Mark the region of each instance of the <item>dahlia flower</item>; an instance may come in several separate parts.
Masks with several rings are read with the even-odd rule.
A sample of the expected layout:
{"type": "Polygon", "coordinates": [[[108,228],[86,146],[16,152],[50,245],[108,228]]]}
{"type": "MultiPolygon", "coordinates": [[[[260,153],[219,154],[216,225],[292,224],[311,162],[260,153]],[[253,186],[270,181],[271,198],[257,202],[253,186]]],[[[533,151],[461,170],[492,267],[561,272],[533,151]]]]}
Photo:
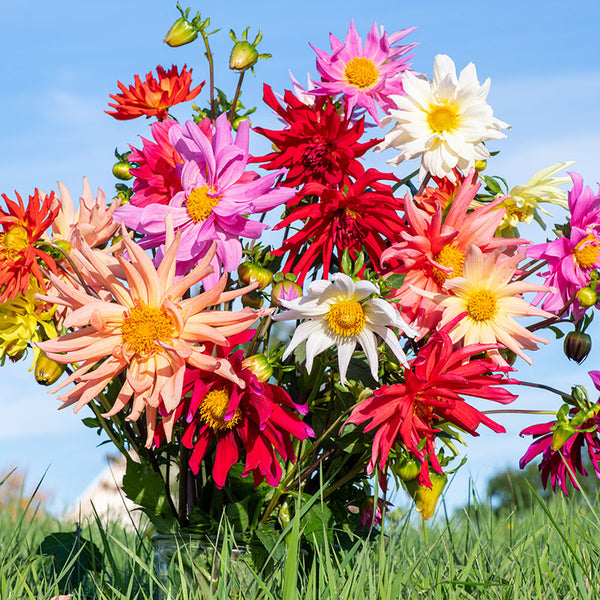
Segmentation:
{"type": "Polygon", "coordinates": [[[354,409],[347,422],[359,425],[369,422],[364,432],[375,430],[371,458],[367,469],[370,474],[379,460],[379,468],[384,472],[390,451],[396,444],[401,443],[422,464],[418,484],[432,486],[429,476],[428,459],[436,471],[443,473],[436,455],[435,438],[441,432],[440,425],[447,421],[472,435],[478,435],[476,431],[481,423],[496,432],[505,432],[504,428],[467,403],[463,396],[482,398],[506,404],[515,400],[516,396],[498,386],[512,382],[503,377],[503,373],[511,368],[497,365],[489,358],[474,358],[484,352],[497,348],[497,344],[471,344],[459,350],[453,350],[453,342],[450,336],[450,328],[462,317],[458,317],[450,324],[435,332],[404,371],[405,382],[379,388],[372,396],[360,402],[354,409]]]}
{"type": "Polygon", "coordinates": [[[165,241],[164,223],[167,215],[171,213],[175,229],[182,232],[177,259],[177,274],[185,273],[207,252],[214,240],[217,245],[212,264],[214,271],[204,282],[209,287],[215,284],[223,268],[227,273],[235,270],[241,262],[243,248],[239,237],[258,238],[267,225],[248,219],[246,215],[265,212],[291,199],[296,193],[292,190],[273,186],[284,169],[262,177],[254,173],[244,171],[248,161],[249,122],[244,120],[240,125],[234,143],[226,114],[221,114],[208,138],[202,127],[190,120],[184,125],[174,124],[169,131],[170,142],[182,158],[181,181],[183,190],[175,195],[168,205],[153,204],[142,207],[129,204],[116,210],[114,217],[133,230],[146,235],[139,244],[144,248],[156,248],[165,241]]]}
{"type": "Polygon", "coordinates": [[[142,138],[142,150],[130,146],[132,151],[128,158],[129,162],[138,164],[136,168],[131,168],[130,172],[135,178],[133,182],[133,194],[130,201],[133,206],[146,206],[150,204],[168,204],[173,197],[182,190],[181,177],[176,167],[183,162],[179,154],[174,148],[169,140],[169,130],[177,122],[168,118],[166,121],[152,123],[151,132],[155,142],[142,138]]]}
{"type": "Polygon", "coordinates": [[[324,277],[328,276],[335,248],[339,260],[346,248],[353,258],[364,248],[370,259],[374,269],[379,269],[379,256],[389,244],[399,239],[405,223],[397,211],[402,208],[402,201],[394,197],[392,188],[379,182],[383,179],[393,179],[391,175],[382,174],[375,169],[369,169],[342,190],[333,189],[317,183],[306,184],[299,195],[288,204],[288,215],[272,229],[279,230],[298,220],[305,222],[303,228],[285,241],[279,249],[272,251],[274,255],[289,254],[282,271],[293,271],[298,277],[298,283],[302,283],[313,264],[321,257],[324,277]],[[302,197],[311,194],[320,198],[319,203],[301,204],[302,197]]]}
{"type": "Polygon", "coordinates": [[[364,119],[352,124],[339,116],[333,103],[328,98],[318,98],[313,106],[308,106],[287,90],[284,96],[285,108],[280,105],[270,87],[264,84],[264,102],[288,125],[282,130],[278,131],[255,127],[255,131],[269,139],[277,150],[262,157],[253,158],[252,162],[262,162],[262,168],[270,170],[284,168],[288,169],[283,185],[290,187],[297,187],[309,182],[319,183],[331,187],[337,187],[348,181],[348,176],[358,177],[364,169],[356,160],[380,140],[373,139],[365,143],[358,143],[364,132],[364,119]]]}
{"type": "Polygon", "coordinates": [[[188,424],[182,438],[182,443],[192,450],[189,461],[192,471],[197,474],[201,464],[212,443],[216,442],[216,453],[212,469],[213,479],[218,488],[224,487],[229,469],[245,455],[245,466],[242,477],[252,473],[256,487],[265,479],[270,486],[277,486],[282,476],[280,461],[296,460],[291,438],[302,440],[314,435],[311,428],[302,422],[296,412],[306,413],[306,406],[296,405],[285,391],[279,386],[259,381],[252,371],[242,367],[242,350],[228,357],[234,372],[244,384],[243,388],[231,381],[215,375],[202,373],[195,369],[187,369],[184,378],[184,395],[191,391],[191,398],[178,408],[177,414],[183,416],[188,424]]]}
{"type": "Polygon", "coordinates": [[[350,118],[355,106],[364,107],[379,125],[377,109],[378,104],[385,113],[395,106],[389,95],[404,93],[403,82],[403,75],[407,73],[409,66],[407,62],[413,55],[406,56],[417,44],[393,46],[416,28],[402,29],[388,36],[382,26],[380,32],[375,22],[368,34],[364,45],[356,30],[353,20],[343,43],[330,33],[331,55],[311,45],[317,54],[316,67],[322,78],[321,82],[314,82],[319,87],[311,91],[312,94],[326,96],[344,95],[346,102],[346,113],[350,118]]]}
{"type": "Polygon", "coordinates": [[[422,157],[419,177],[421,181],[426,173],[439,177],[447,177],[454,181],[453,169],[457,168],[464,172],[472,170],[476,160],[487,160],[490,155],[483,142],[506,137],[498,130],[508,128],[507,124],[493,117],[493,111],[486,101],[490,83],[489,78],[480,86],[474,64],[470,63],[461,72],[457,79],[454,62],[447,55],[437,55],[434,60],[433,81],[423,80],[410,71],[403,76],[405,95],[393,97],[398,109],[390,111],[390,116],[383,120],[384,125],[392,121],[397,122],[376,150],[394,148],[402,152],[388,163],[395,165],[406,159],[422,157]]]}
{"type": "MultiPolygon", "coordinates": [[[[511,281],[525,253],[519,252],[511,257],[504,255],[500,249],[485,255],[478,247],[473,245],[468,247],[463,267],[463,275],[446,280],[444,287],[451,294],[436,294],[412,287],[413,291],[432,300],[444,309],[440,324],[440,328],[451,322],[455,323],[449,334],[454,343],[462,342],[465,346],[479,343],[488,344],[500,343],[532,365],[531,359],[521,351],[524,349],[533,350],[537,349],[537,343],[547,344],[549,340],[537,336],[514,320],[514,317],[533,316],[552,318],[552,314],[533,306],[523,299],[521,294],[534,291],[546,293],[552,289],[546,286],[523,281],[511,281]],[[466,316],[456,323],[456,317],[466,312],[466,316]]],[[[489,354],[499,365],[506,364],[497,349],[492,349],[489,354]]]]}
{"type": "Polygon", "coordinates": [[[417,206],[418,197],[412,200],[408,193],[403,204],[408,228],[400,233],[401,241],[394,243],[381,253],[381,263],[389,265],[386,274],[401,273],[406,275],[402,288],[392,291],[392,297],[402,300],[404,317],[419,331],[420,336],[427,334],[439,321],[441,309],[428,298],[415,291],[412,287],[434,293],[443,293],[445,281],[463,275],[463,267],[468,247],[475,244],[484,254],[501,246],[512,247],[526,242],[521,239],[507,239],[493,237],[503,216],[503,209],[498,209],[503,199],[498,199],[469,212],[472,203],[480,187],[476,172],[471,172],[454,193],[455,197],[446,209],[437,203],[432,213],[417,206]]]}
{"type": "Polygon", "coordinates": [[[119,81],[118,86],[122,93],[110,96],[116,103],[108,103],[115,111],[104,111],[118,120],[129,120],[145,115],[149,117],[155,116],[160,120],[168,119],[168,110],[171,106],[194,99],[200,92],[205,82],[191,89],[191,79],[192,69],[188,70],[185,64],[179,73],[175,64],[167,71],[161,66],[156,67],[158,81],[151,72],[147,74],[145,82],[141,81],[137,74],[134,78],[134,84],[127,87],[119,81]]]}
{"type": "MultiPolygon", "coordinates": [[[[553,292],[539,294],[533,301],[537,304],[543,297],[542,308],[557,314],[575,294],[590,281],[590,274],[600,267],[600,192],[595,196],[589,187],[583,187],[583,178],[575,173],[569,173],[573,181],[573,186],[568,195],[568,203],[571,216],[568,237],[561,237],[549,242],[528,247],[527,252],[528,257],[547,261],[549,269],[539,275],[545,277],[545,284],[554,288],[553,292]]],[[[572,306],[573,313],[578,319],[586,310],[575,300],[572,306]]]]}
{"type": "MultiPolygon", "coordinates": [[[[574,419],[581,418],[581,409],[572,408],[569,414],[569,430],[565,436],[566,440],[559,440],[556,444],[556,434],[560,432],[560,422],[554,421],[530,426],[521,431],[520,436],[533,435],[533,442],[519,462],[521,470],[540,453],[542,457],[539,468],[545,489],[550,478],[552,490],[556,491],[557,484],[564,494],[568,495],[567,483],[568,479],[575,488],[579,489],[576,477],[577,472],[587,477],[582,461],[582,451],[585,446],[596,476],[600,479],[600,439],[598,435],[598,428],[600,424],[600,402],[589,407],[583,418],[586,420],[578,425],[572,425],[574,419]]],[[[593,371],[589,373],[598,389],[600,372],[593,371]]]]}
{"type": "Polygon", "coordinates": [[[54,242],[58,239],[67,241],[72,244],[77,244],[80,240],[84,240],[86,244],[92,248],[104,245],[118,231],[118,225],[112,218],[114,212],[121,202],[116,197],[107,209],[105,193],[99,188],[95,200],[87,177],[83,177],[83,192],[79,199],[79,208],[75,209],[73,201],[67,187],[59,181],[58,185],[61,199],[54,201],[60,208],[52,224],[52,237],[54,242]],[[73,233],[77,231],[77,236],[73,233]]]}
{"type": "Polygon", "coordinates": [[[280,300],[280,303],[288,310],[284,313],[273,316],[274,320],[306,320],[296,328],[291,341],[283,356],[284,361],[299,344],[306,340],[306,369],[310,374],[315,356],[332,346],[337,346],[340,382],[345,384],[347,371],[352,354],[359,342],[367,358],[373,378],[378,380],[378,360],[375,334],[382,338],[402,364],[406,365],[406,357],[395,334],[390,327],[397,327],[408,336],[414,337],[416,333],[400,316],[390,303],[380,298],[366,299],[378,292],[377,286],[367,281],[354,281],[344,273],[334,273],[329,280],[318,280],[311,283],[305,296],[293,301],[280,300]]]}
{"type": "Polygon", "coordinates": [[[567,194],[557,186],[571,182],[570,177],[551,177],[570,165],[574,162],[570,161],[555,164],[534,174],[527,184],[520,184],[511,189],[509,195],[505,197],[501,205],[506,211],[503,219],[499,226],[499,231],[511,230],[517,227],[520,221],[529,224],[534,218],[543,225],[543,221],[537,212],[538,209],[546,215],[552,216],[538,205],[543,202],[555,204],[568,209],[567,194]]]}
{"type": "MultiPolygon", "coordinates": [[[[4,364],[6,357],[14,361],[19,360],[26,351],[30,343],[37,342],[50,338],[56,337],[57,333],[56,329],[52,322],[52,316],[54,312],[54,308],[38,300],[34,296],[40,290],[36,280],[32,276],[29,288],[25,294],[19,293],[12,299],[0,303],[0,365],[4,364]]],[[[34,366],[40,352],[39,348],[34,347],[34,366]]]]}
{"type": "Polygon", "coordinates": [[[209,272],[214,248],[209,251],[189,274],[175,282],[175,260],[180,240],[180,233],[176,237],[168,230],[164,258],[156,269],[149,256],[131,240],[123,228],[123,242],[129,258],[117,257],[126,279],[126,284],[118,280],[106,264],[103,252],[92,250],[83,242],[81,248],[72,250],[78,262],[87,263],[86,275],[91,279],[90,284],[102,283],[112,301],[102,300],[58,277],[51,275],[51,282],[57,291],[55,296],[38,295],[39,299],[67,307],[70,311],[64,322],[66,328],[75,328],[71,333],[37,344],[49,358],[61,363],[79,363],[72,374],[51,392],[73,383],[73,387],[59,397],[65,407],[75,404],[75,412],[92,400],[120,373],[125,373],[124,383],[112,407],[104,416],[109,417],[124,409],[133,398],[127,419],[136,421],[145,409],[148,434],[147,445],[151,445],[159,406],[163,411],[162,422],[169,440],[171,435],[174,410],[181,400],[184,372],[187,365],[215,373],[243,385],[226,360],[218,360],[204,352],[204,344],[228,345],[227,337],[246,329],[259,317],[269,312],[246,309],[238,312],[211,310],[205,308],[229,301],[255,286],[224,293],[226,276],[210,291],[188,299],[181,299],[186,292],[209,272]]]}
{"type": "Polygon", "coordinates": [[[25,295],[30,286],[30,275],[36,278],[41,288],[45,290],[46,284],[38,260],[43,261],[50,270],[56,272],[56,264],[50,255],[38,248],[36,244],[53,222],[59,210],[58,206],[54,206],[54,192],[46,197],[36,189],[33,196],[29,196],[29,201],[26,208],[20,195],[16,191],[17,203],[11,200],[4,194],[2,195],[7,207],[7,212],[0,208],[0,225],[2,229],[0,236],[0,302],[15,299],[19,292],[25,295]]]}

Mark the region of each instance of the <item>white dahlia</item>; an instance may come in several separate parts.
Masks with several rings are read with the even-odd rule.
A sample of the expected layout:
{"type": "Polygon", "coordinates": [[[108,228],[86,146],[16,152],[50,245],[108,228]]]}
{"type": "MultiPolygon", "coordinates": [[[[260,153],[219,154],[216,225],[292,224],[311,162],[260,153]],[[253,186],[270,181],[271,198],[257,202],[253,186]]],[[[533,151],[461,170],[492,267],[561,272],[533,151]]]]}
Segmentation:
{"type": "Polygon", "coordinates": [[[476,160],[487,160],[490,155],[483,142],[493,139],[500,139],[506,136],[498,130],[509,128],[507,124],[495,118],[492,109],[486,101],[490,84],[489,78],[480,86],[475,67],[471,62],[461,71],[457,80],[455,63],[447,55],[437,55],[434,61],[433,80],[424,79],[407,70],[403,77],[405,96],[391,96],[397,106],[382,122],[386,124],[393,120],[397,123],[376,149],[381,151],[391,147],[402,152],[388,163],[396,165],[404,160],[422,156],[419,180],[427,173],[439,177],[447,177],[454,182],[453,168],[466,172],[472,169],[476,160]]]}
{"type": "Polygon", "coordinates": [[[348,366],[358,341],[365,353],[374,379],[378,379],[378,360],[375,333],[382,338],[402,364],[406,366],[406,358],[396,335],[390,327],[397,327],[410,337],[416,337],[416,331],[405,322],[394,307],[382,298],[368,298],[379,291],[376,285],[367,281],[355,281],[341,272],[332,275],[330,280],[317,280],[310,284],[306,295],[298,299],[289,301],[281,300],[281,304],[289,310],[272,318],[276,320],[305,320],[296,329],[290,343],[283,356],[284,360],[302,342],[306,340],[306,368],[310,373],[315,356],[334,345],[338,348],[338,363],[341,383],[345,383],[348,366]]]}

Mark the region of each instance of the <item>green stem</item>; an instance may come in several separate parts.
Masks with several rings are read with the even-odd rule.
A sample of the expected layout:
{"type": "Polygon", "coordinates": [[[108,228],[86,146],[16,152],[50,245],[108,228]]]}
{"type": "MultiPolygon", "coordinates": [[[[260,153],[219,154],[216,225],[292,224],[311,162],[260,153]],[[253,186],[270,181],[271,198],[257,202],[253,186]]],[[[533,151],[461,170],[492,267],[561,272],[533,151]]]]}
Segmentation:
{"type": "Polygon", "coordinates": [[[242,71],[240,74],[236,90],[232,104],[231,109],[229,116],[229,120],[232,124],[235,117],[237,104],[240,95],[243,79],[244,79],[245,71],[242,71]]]}
{"type": "Polygon", "coordinates": [[[567,401],[573,401],[573,397],[569,394],[565,393],[550,386],[545,385],[540,383],[527,382],[523,381],[519,381],[519,385],[522,385],[546,390],[558,395],[567,401]]]}
{"type": "Polygon", "coordinates": [[[209,43],[208,36],[204,30],[201,30],[200,32],[204,41],[206,50],[206,57],[209,64],[209,74],[210,96],[211,120],[214,124],[215,120],[214,93],[215,86],[214,85],[214,65],[213,58],[209,43]]]}

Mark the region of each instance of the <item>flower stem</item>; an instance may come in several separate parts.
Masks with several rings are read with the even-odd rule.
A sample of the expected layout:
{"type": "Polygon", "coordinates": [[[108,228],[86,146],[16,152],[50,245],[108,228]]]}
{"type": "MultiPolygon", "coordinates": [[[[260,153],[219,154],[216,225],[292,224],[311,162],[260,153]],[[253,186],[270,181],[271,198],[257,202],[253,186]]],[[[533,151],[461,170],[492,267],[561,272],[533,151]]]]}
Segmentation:
{"type": "Polygon", "coordinates": [[[213,58],[209,43],[208,36],[203,29],[200,32],[204,41],[206,50],[206,54],[205,55],[209,64],[209,74],[210,96],[211,121],[214,123],[215,119],[214,94],[214,65],[213,58]]]}
{"type": "Polygon", "coordinates": [[[573,398],[571,394],[568,394],[550,386],[544,385],[545,384],[531,382],[519,381],[519,384],[527,386],[546,390],[558,395],[564,399],[572,402],[573,398]]]}
{"type": "Polygon", "coordinates": [[[245,71],[242,71],[240,74],[236,90],[232,104],[231,109],[229,116],[229,120],[232,124],[235,117],[237,104],[240,95],[243,79],[244,79],[245,71]]]}

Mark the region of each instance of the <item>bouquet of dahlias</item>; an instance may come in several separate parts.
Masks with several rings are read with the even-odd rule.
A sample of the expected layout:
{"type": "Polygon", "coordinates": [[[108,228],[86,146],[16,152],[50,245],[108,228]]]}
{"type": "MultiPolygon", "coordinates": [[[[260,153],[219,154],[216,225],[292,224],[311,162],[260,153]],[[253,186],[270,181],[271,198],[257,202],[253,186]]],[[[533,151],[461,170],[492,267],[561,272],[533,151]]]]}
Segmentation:
{"type": "MultiPolygon", "coordinates": [[[[264,100],[281,121],[278,130],[252,125],[239,99],[245,74],[258,64],[260,38],[234,40],[228,67],[240,75],[232,100],[216,86],[208,20],[178,8],[181,14],[164,39],[172,47],[202,39],[206,50],[209,85],[192,85],[192,68],[160,67],[128,86],[120,82],[108,114],[117,119],[152,118],[150,137],[118,155],[113,173],[120,181],[111,202],[85,180],[78,207],[63,184],[50,194],[35,190],[28,201],[3,195],[0,242],[1,359],[20,360],[31,350],[37,381],[54,387],[62,406],[89,412],[83,423],[102,432],[128,460],[122,490],[148,514],[158,531],[215,531],[225,513],[242,539],[255,539],[269,552],[273,531],[284,530],[298,510],[307,544],[335,534],[339,543],[380,526],[392,484],[404,487],[424,519],[431,518],[449,473],[462,464],[456,444],[483,426],[502,433],[503,426],[472,405],[473,397],[507,405],[518,398],[505,387],[519,384],[516,360],[531,363],[531,352],[548,340],[535,333],[544,327],[561,336],[557,323],[573,324],[563,346],[568,357],[579,362],[590,352],[591,340],[585,330],[591,320],[600,263],[600,199],[575,175],[556,177],[569,163],[558,163],[509,190],[501,178],[481,175],[492,156],[487,144],[504,137],[509,126],[495,117],[487,101],[490,80],[480,83],[473,63],[459,71],[448,56],[436,55],[431,78],[409,68],[415,43],[404,43],[412,28],[389,33],[375,24],[363,39],[352,23],[343,41],[331,34],[331,52],[315,48],[318,79],[309,78],[306,90],[296,81],[280,95],[264,84],[264,100]],[[516,230],[526,223],[544,224],[542,202],[568,208],[569,218],[548,243],[533,245],[516,230]],[[181,124],[168,113],[172,106],[197,99],[208,90],[205,107],[193,106],[193,118],[181,124]],[[395,151],[386,173],[369,166],[368,152],[395,151]],[[274,146],[263,157],[251,154],[251,138],[264,135],[274,146]],[[421,161],[414,173],[402,168],[409,158],[421,161]],[[559,186],[573,182],[568,195],[559,186]]],[[[552,421],[523,431],[536,437],[522,464],[541,453],[542,480],[566,492],[585,471],[581,456],[585,447],[596,474],[600,476],[599,405],[578,385],[569,393],[530,383],[558,394],[564,402],[552,421]]],[[[600,372],[591,373],[600,387],[600,372]]]]}

